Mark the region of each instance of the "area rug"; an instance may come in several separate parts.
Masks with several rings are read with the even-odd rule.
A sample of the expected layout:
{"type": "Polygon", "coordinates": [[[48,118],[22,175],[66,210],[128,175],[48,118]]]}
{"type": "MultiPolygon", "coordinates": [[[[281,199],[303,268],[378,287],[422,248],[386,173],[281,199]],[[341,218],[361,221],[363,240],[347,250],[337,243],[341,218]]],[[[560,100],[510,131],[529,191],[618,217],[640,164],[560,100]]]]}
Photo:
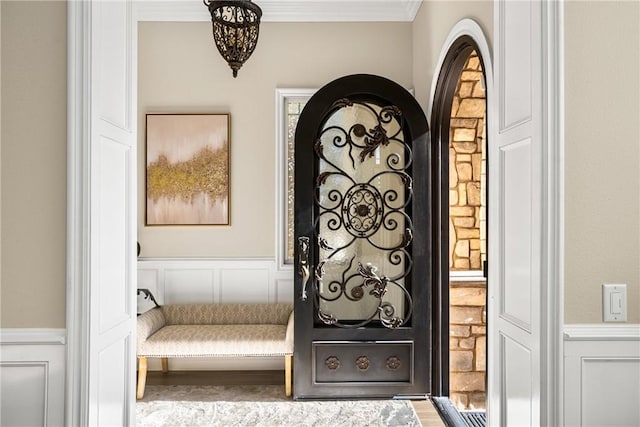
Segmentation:
{"type": "Polygon", "coordinates": [[[176,386],[147,386],[144,399],[136,403],[136,426],[141,427],[183,427],[218,426],[230,427],[234,426],[251,427],[297,427],[307,426],[320,427],[421,426],[410,401],[400,400],[314,401],[293,401],[285,397],[283,386],[176,386]]]}

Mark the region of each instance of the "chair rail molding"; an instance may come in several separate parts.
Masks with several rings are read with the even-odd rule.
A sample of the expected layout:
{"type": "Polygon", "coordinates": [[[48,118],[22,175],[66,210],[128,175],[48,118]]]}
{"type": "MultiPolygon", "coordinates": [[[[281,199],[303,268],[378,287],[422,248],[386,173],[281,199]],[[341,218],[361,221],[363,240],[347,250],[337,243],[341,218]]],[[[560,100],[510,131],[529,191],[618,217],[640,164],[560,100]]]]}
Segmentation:
{"type": "Polygon", "coordinates": [[[564,341],[640,341],[640,324],[606,324],[566,324],[564,327],[564,341]]]}
{"type": "Polygon", "coordinates": [[[66,344],[66,329],[48,328],[41,329],[23,328],[2,328],[0,331],[0,344],[5,345],[25,345],[29,344],[33,345],[66,344]]]}

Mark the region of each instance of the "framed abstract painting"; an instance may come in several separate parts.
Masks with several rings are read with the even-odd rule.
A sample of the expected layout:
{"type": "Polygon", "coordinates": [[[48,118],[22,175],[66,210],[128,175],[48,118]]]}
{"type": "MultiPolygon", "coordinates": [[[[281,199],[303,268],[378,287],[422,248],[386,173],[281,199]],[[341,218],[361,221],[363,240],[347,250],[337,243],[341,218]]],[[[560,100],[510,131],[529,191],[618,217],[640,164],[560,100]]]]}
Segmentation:
{"type": "Polygon", "coordinates": [[[230,114],[210,114],[146,113],[146,225],[230,225],[230,220],[230,114]]]}

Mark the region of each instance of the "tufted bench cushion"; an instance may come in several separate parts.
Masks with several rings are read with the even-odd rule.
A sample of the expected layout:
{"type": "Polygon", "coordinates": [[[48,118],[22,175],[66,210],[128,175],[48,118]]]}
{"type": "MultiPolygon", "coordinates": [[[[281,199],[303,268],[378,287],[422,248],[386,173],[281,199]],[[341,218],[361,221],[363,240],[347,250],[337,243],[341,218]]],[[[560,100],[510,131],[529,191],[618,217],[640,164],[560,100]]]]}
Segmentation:
{"type": "Polygon", "coordinates": [[[291,363],[293,351],[293,305],[286,303],[273,303],[271,304],[171,304],[152,309],[139,316],[137,320],[137,356],[139,361],[138,398],[143,398],[146,376],[147,357],[162,358],[164,372],[168,371],[168,358],[197,357],[262,357],[285,356],[285,391],[288,397],[291,392],[291,363]]]}

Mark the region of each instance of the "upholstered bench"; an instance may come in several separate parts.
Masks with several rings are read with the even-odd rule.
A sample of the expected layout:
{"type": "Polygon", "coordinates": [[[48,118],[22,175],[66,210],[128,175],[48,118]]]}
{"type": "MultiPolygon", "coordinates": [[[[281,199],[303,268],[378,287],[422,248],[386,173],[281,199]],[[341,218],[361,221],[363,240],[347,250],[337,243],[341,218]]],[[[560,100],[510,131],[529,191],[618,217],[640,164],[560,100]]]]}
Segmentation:
{"type": "Polygon", "coordinates": [[[284,303],[270,303],[268,304],[169,304],[145,312],[137,318],[137,347],[138,369],[137,399],[141,399],[144,394],[147,370],[147,358],[161,358],[163,372],[168,372],[168,358],[197,357],[266,357],[285,356],[285,396],[291,396],[291,377],[293,346],[293,305],[284,303]]]}

